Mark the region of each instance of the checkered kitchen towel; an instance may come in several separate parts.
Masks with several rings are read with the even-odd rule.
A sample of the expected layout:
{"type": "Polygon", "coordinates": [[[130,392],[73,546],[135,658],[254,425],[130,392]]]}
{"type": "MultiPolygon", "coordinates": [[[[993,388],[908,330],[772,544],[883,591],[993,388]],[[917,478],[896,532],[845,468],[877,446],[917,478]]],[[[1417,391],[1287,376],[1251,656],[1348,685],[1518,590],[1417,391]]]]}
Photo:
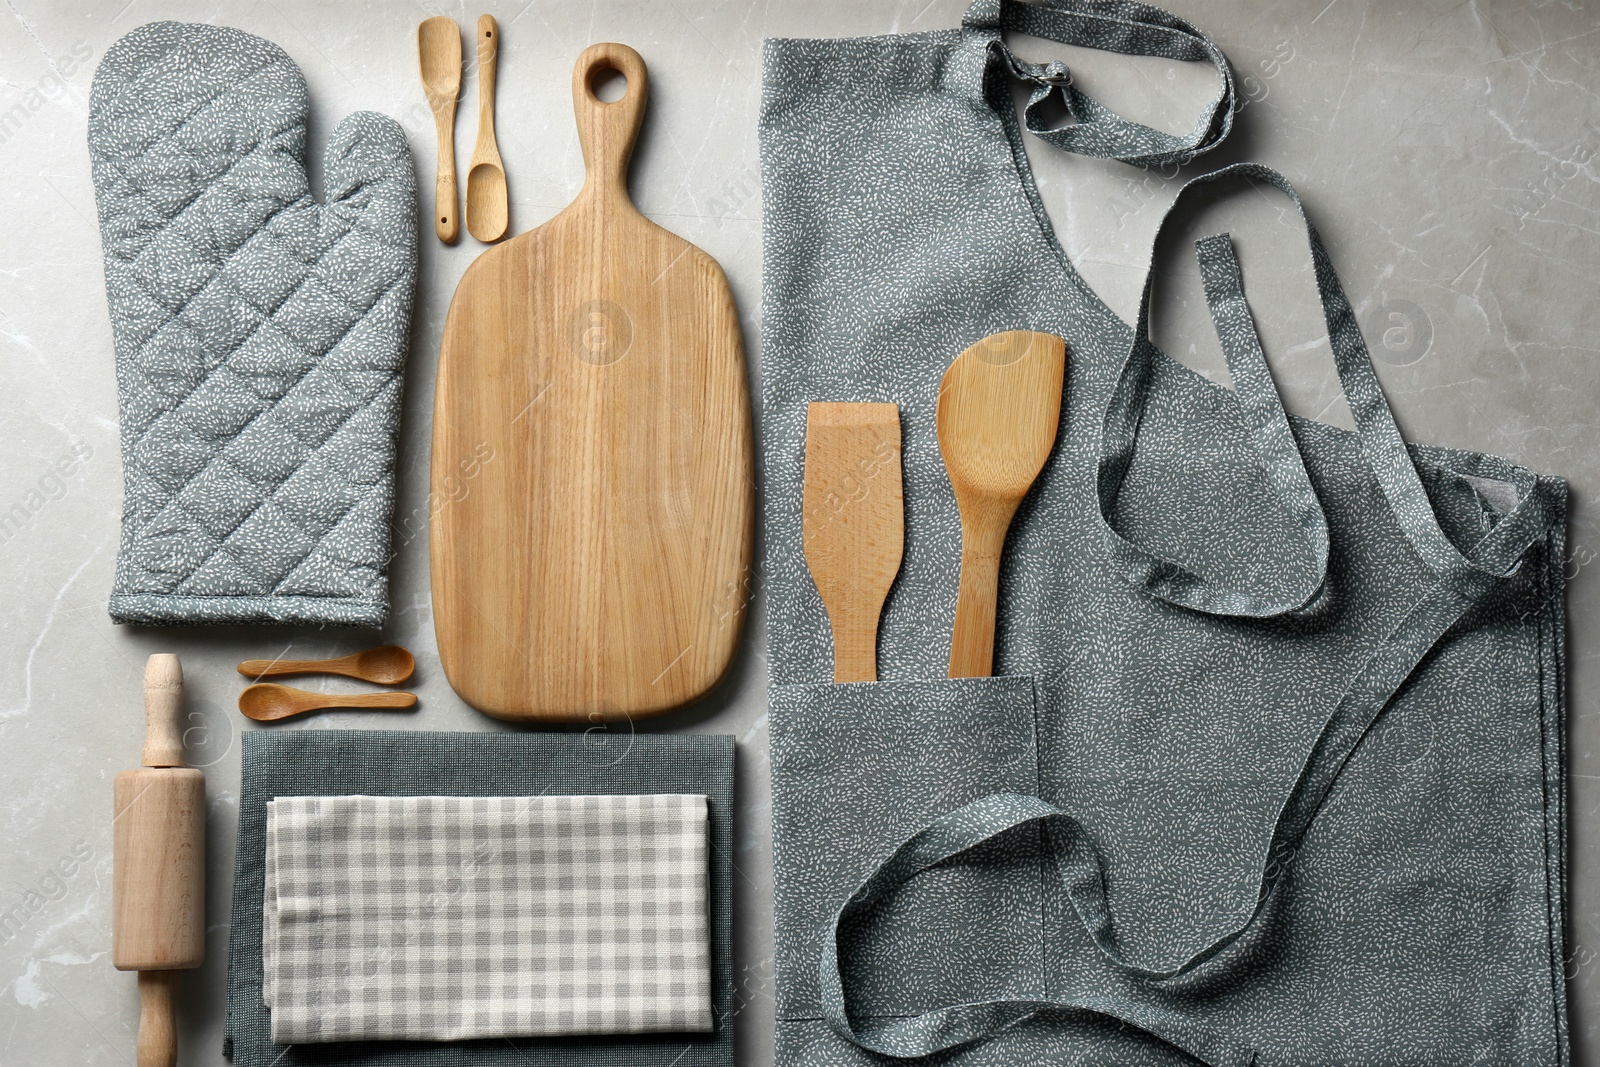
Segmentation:
{"type": "Polygon", "coordinates": [[[404,1039],[439,1041],[488,1037],[711,1031],[712,1022],[708,899],[708,805],[702,795],[660,794],[544,797],[283,796],[268,803],[263,993],[277,1044],[404,1039]]]}

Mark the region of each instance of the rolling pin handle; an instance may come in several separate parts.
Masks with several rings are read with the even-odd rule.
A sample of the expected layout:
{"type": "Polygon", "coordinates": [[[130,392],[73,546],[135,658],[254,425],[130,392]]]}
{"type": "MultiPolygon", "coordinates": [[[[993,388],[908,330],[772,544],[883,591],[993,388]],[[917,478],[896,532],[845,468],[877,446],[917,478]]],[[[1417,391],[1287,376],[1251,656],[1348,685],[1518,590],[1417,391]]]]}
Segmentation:
{"type": "Polygon", "coordinates": [[[179,974],[178,970],[152,970],[138,972],[138,985],[141,1002],[141,1010],[136,1051],[137,1067],[175,1067],[177,1048],[174,1014],[174,1001],[179,974]]]}
{"type": "Polygon", "coordinates": [[[142,754],[143,765],[147,767],[184,767],[184,752],[180,720],[183,695],[183,676],[178,656],[174,654],[154,654],[149,657],[144,678],[144,693],[147,731],[142,754]]]}

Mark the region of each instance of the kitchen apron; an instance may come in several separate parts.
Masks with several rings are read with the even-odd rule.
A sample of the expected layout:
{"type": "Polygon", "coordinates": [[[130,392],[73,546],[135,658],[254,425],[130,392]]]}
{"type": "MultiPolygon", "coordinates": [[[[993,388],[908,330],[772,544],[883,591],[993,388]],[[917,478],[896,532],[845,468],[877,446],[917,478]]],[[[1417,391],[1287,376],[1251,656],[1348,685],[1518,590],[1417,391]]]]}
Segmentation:
{"type": "Polygon", "coordinates": [[[819,1067],[924,1058],[963,1065],[1106,1064],[1565,1064],[1564,483],[1481,453],[1409,445],[1401,438],[1328,255],[1287,180],[1269,168],[1242,163],[1191,182],[1247,179],[1299,209],[1354,433],[1285,414],[1258,341],[1232,244],[1223,234],[1197,244],[1202,280],[1235,387],[1225,390],[1156,351],[1147,337],[1148,278],[1135,329],[1113,316],[1067,261],[1031,180],[1008,78],[1036,84],[1023,120],[1031,130],[1052,95],[1076,121],[1039,136],[1069,151],[1149,165],[1181,163],[1226,136],[1234,101],[1225,58],[1194,26],[1146,5],[1062,0],[1033,5],[978,0],[958,30],[852,40],[767,42],[761,131],[765,206],[763,429],[775,861],[778,1063],[819,1067]],[[1002,569],[994,678],[946,679],[959,566],[960,521],[935,438],[935,395],[949,361],[981,337],[1011,328],[1054,332],[1068,341],[1068,372],[1057,446],[1013,524],[1002,569]],[[803,561],[801,505],[806,405],[810,401],[896,401],[902,411],[905,559],[881,620],[878,683],[832,684],[829,622],[803,561]],[[1188,136],[1171,136],[1119,117],[1074,89],[1065,66],[1013,59],[1001,28],[1068,43],[1216,65],[1220,91],[1188,136]]]}

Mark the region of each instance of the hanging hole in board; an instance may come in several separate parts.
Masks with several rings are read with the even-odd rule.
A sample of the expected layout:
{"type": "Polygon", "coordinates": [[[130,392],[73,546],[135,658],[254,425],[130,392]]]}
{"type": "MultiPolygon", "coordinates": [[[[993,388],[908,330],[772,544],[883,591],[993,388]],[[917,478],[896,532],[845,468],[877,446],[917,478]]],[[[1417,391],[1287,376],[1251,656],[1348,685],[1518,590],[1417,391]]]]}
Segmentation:
{"type": "Polygon", "coordinates": [[[625,75],[611,65],[603,63],[591,69],[588,79],[589,93],[599,102],[608,104],[618,102],[626,96],[628,91],[628,83],[625,75]]]}

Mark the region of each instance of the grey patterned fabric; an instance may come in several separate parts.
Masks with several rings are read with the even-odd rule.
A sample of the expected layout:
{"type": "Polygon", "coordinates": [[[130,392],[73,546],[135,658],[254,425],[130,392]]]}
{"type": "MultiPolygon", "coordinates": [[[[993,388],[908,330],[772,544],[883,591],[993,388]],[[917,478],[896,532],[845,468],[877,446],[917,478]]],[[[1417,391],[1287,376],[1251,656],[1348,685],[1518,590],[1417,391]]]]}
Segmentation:
{"type": "MultiPolygon", "coordinates": [[[[763,390],[780,1065],[831,1067],[924,1056],[961,1067],[1129,1064],[1563,1064],[1569,1061],[1562,961],[1565,895],[1563,483],[1480,453],[1406,445],[1400,437],[1325,249],[1307,220],[1308,240],[1338,369],[1358,432],[1285,415],[1260,350],[1236,261],[1225,236],[1199,243],[1201,271],[1236,389],[1229,391],[1181,367],[1107,310],[1066,259],[1033,186],[1006,75],[1031,72],[1008,59],[1001,28],[1124,51],[1209,59],[1204,46],[1171,47],[1170,17],[1135,3],[1054,0],[1031,6],[981,0],[960,30],[850,41],[768,41],[761,126],[765,222],[763,390]],[[960,521],[934,436],[937,386],[951,358],[987,334],[1022,327],[1065,337],[1070,361],[1058,445],[1013,525],[1002,572],[995,679],[944,679],[959,562],[960,521]],[[906,509],[905,563],[882,616],[879,683],[832,685],[828,620],[805,568],[800,530],[805,408],[813,400],[897,401],[901,405],[906,509]]],[[[1108,129],[1063,148],[1135,159],[1152,151],[1117,117],[1076,107],[1108,129]]],[[[1276,171],[1240,165],[1201,180],[1251,180],[1295,194],[1276,171]]],[[[1199,151],[1217,139],[1214,118],[1169,152],[1199,151]]]]}
{"type": "Polygon", "coordinates": [[[512,797],[282,797],[268,802],[262,990],[276,1043],[409,1039],[431,1041],[572,1034],[711,1031],[707,800],[702,794],[512,797]]]}
{"type": "Polygon", "coordinates": [[[224,1053],[239,1067],[700,1067],[732,1067],[735,1016],[731,944],[734,739],[728,736],[635,734],[630,731],[596,729],[581,733],[451,733],[368,731],[255,730],[243,734],[238,838],[231,918],[224,1053]],[[263,961],[268,803],[279,797],[411,797],[641,796],[656,794],[704,795],[709,824],[710,1031],[492,1038],[444,1041],[385,1040],[274,1044],[263,988],[263,961]]]}
{"type": "Polygon", "coordinates": [[[109,609],[114,621],[130,623],[288,623],[381,625],[386,617],[395,445],[416,267],[415,181],[409,147],[398,123],[374,112],[353,113],[335,128],[325,153],[325,204],[312,199],[304,164],[308,101],[303,75],[282,49],[258,37],[223,27],[160,21],[135,30],[109,48],[93,82],[88,131],[116,356],[125,485],[121,547],[109,609]]]}

